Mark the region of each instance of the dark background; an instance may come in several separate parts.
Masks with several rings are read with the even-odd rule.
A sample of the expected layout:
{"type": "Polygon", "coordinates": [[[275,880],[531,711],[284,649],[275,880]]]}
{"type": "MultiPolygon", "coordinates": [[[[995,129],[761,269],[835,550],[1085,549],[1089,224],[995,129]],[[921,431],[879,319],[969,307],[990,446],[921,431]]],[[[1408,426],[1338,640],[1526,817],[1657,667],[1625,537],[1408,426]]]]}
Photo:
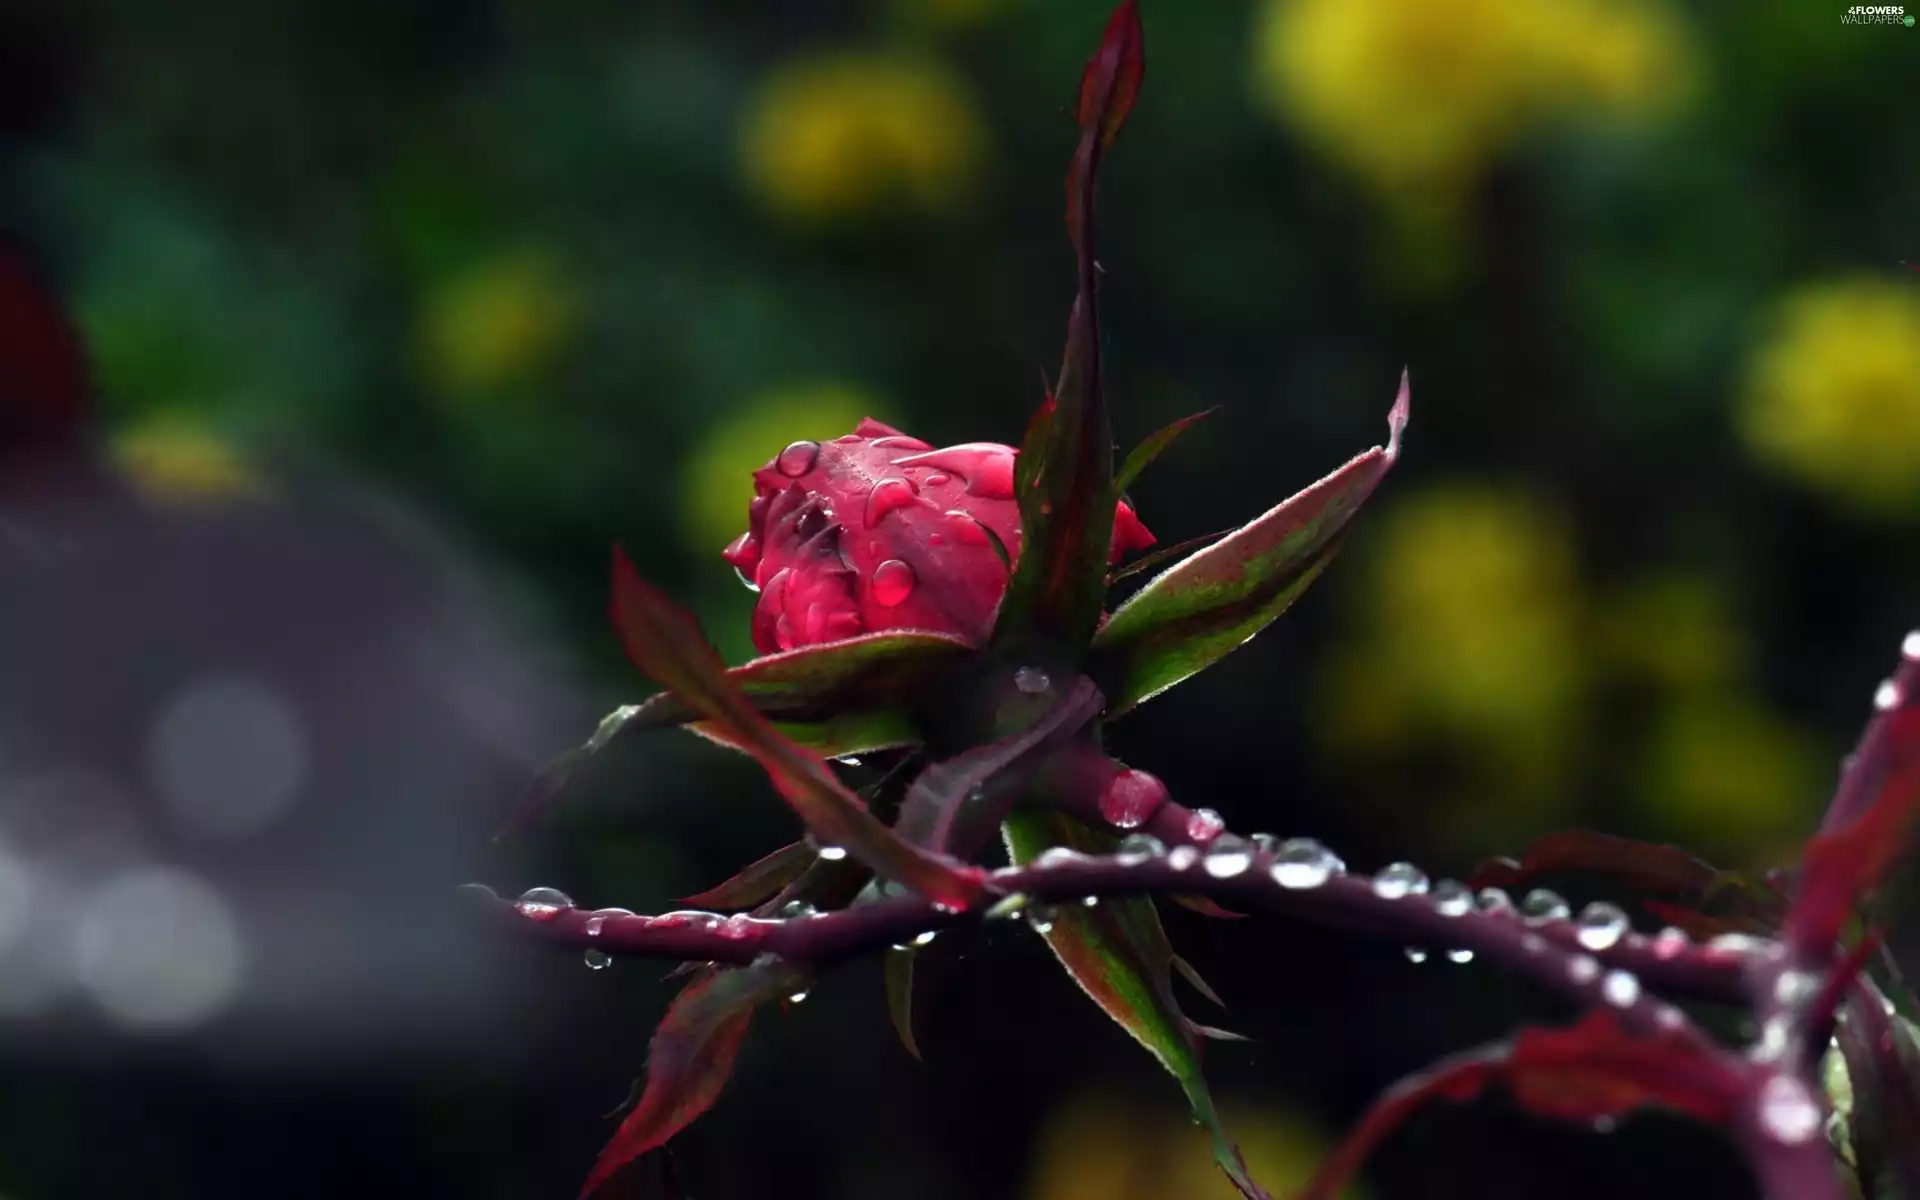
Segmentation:
{"type": "MultiPolygon", "coordinates": [[[[589,777],[555,818],[505,848],[487,840],[534,768],[643,690],[602,620],[608,546],[617,539],[742,661],[751,599],[717,555],[743,524],[749,472],[792,438],[839,434],[868,412],[935,443],[1016,439],[1059,348],[1073,279],[1059,211],[1075,81],[1105,17],[1098,0],[578,0],[0,1],[0,225],[35,248],[78,314],[98,389],[91,430],[113,482],[0,506],[0,1196],[571,1196],[611,1127],[669,991],[646,962],[589,972],[572,956],[494,939],[451,902],[454,884],[558,885],[585,903],[658,911],[795,834],[757,770],[693,739],[662,735],[589,777]]],[[[1146,3],[1148,83],[1103,181],[1109,384],[1121,440],[1219,404],[1134,490],[1144,520],[1168,543],[1248,518],[1377,440],[1403,363],[1414,380],[1408,451],[1326,578],[1268,635],[1116,729],[1117,752],[1242,828],[1321,836],[1362,869],[1405,855],[1442,874],[1574,824],[1687,843],[1727,867],[1789,862],[1920,601],[1920,279],[1898,265],[1920,255],[1919,30],[1841,24],[1842,3],[1298,0],[1146,3]]],[[[921,960],[920,1066],[893,1042],[872,963],[834,972],[804,1005],[763,1013],[723,1103],[674,1144],[693,1197],[1227,1197],[1170,1081],[1066,983],[1034,937],[1003,928],[944,936],[921,960]]],[[[1506,977],[1264,921],[1209,922],[1177,909],[1167,923],[1253,1042],[1209,1048],[1209,1073],[1259,1176],[1284,1190],[1383,1085],[1443,1053],[1564,1012],[1506,977]]],[[[1540,1125],[1496,1099],[1418,1117],[1370,1168],[1371,1196],[1748,1196],[1740,1162],[1713,1134],[1645,1116],[1604,1137],[1540,1125]]]]}

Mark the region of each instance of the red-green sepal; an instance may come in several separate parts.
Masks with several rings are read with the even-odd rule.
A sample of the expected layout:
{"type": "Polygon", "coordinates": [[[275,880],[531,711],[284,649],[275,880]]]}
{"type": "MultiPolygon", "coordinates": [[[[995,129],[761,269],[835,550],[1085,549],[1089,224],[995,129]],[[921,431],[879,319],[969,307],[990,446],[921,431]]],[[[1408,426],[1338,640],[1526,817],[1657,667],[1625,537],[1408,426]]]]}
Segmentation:
{"type": "Polygon", "coordinates": [[[1372,448],[1238,530],[1162,572],[1120,606],[1094,637],[1090,669],[1108,696],[1110,718],[1205,669],[1257,634],[1305,591],[1336,553],[1344,530],[1397,459],[1409,408],[1408,381],[1403,373],[1399,393],[1389,415],[1390,436],[1386,445],[1372,448]]]}
{"type": "MultiPolygon", "coordinates": [[[[1222,1126],[1199,1063],[1199,1038],[1217,1033],[1194,1024],[1181,1011],[1171,989],[1175,958],[1150,898],[1110,896],[1091,908],[1075,905],[1059,907],[1043,936],[1070,976],[1096,1004],[1161,1062],[1183,1088],[1195,1117],[1212,1134],[1217,1164],[1248,1200],[1271,1200],[1250,1177],[1242,1156],[1222,1126]]],[[[1016,812],[1004,826],[1011,859],[1018,864],[1029,862],[1050,847],[1063,845],[1090,853],[1110,853],[1117,842],[1060,813],[1016,812]]]]}

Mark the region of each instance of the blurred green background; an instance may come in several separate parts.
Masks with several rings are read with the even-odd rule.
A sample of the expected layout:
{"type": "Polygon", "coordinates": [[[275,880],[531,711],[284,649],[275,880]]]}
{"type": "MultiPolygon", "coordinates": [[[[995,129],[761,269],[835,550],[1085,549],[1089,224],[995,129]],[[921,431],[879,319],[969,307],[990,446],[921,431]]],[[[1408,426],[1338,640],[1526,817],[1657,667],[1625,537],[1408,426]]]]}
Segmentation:
{"type": "MultiPolygon", "coordinates": [[[[1383,436],[1401,365],[1414,388],[1407,453],[1325,578],[1273,632],[1116,730],[1118,752],[1239,827],[1324,837],[1358,867],[1404,856],[1451,874],[1569,825],[1681,841],[1726,867],[1790,861],[1920,597],[1920,278],[1899,264],[1920,257],[1920,29],[1842,25],[1843,4],[1630,0],[1145,0],[1148,82],[1102,182],[1109,389],[1123,443],[1189,411],[1220,404],[1133,492],[1163,544],[1246,520],[1383,436]]],[[[437,526],[508,608],[547,628],[584,714],[641,692],[602,619],[609,544],[692,606],[732,661],[747,658],[750,599],[717,554],[743,527],[750,472],[793,438],[834,436],[868,413],[935,443],[1016,439],[1059,352],[1073,277],[1060,211],[1075,82],[1104,20],[1104,0],[442,0],[9,2],[0,12],[0,221],[48,251],[87,335],[99,387],[99,433],[122,469],[164,507],[269,508],[344,481],[437,526]]],[[[923,974],[923,1069],[891,1045],[872,970],[842,970],[795,1013],[764,1015],[731,1092],[678,1153],[692,1196],[1225,1197],[1169,1083],[1055,973],[1033,938],[944,937],[923,974]]],[[[532,950],[513,962],[533,1000],[495,1033],[531,1052],[478,1072],[445,1065],[236,1077],[163,1052],[132,1075],[43,1073],[0,1109],[0,1186],[8,1196],[286,1194],[565,1196],[585,1171],[667,994],[643,963],[597,973],[532,950]],[[161,1096],[184,1100],[143,1153],[45,1131],[142,1121],[161,1096]]],[[[1373,1092],[1434,1055],[1556,1012],[1488,970],[1404,963],[1397,950],[1259,922],[1217,923],[1168,918],[1254,1043],[1213,1047],[1208,1061],[1258,1172],[1283,1189],[1373,1092]]],[[[657,909],[790,838],[793,824],[754,770],[702,745],[665,736],[536,833],[507,877],[474,836],[467,874],[510,887],[550,882],[594,903],[657,909]]],[[[1380,1158],[1372,1195],[1745,1195],[1738,1161],[1710,1137],[1652,1118],[1605,1139],[1536,1127],[1496,1102],[1422,1118],[1380,1158]]],[[[474,800],[480,831],[511,799],[474,800]]]]}

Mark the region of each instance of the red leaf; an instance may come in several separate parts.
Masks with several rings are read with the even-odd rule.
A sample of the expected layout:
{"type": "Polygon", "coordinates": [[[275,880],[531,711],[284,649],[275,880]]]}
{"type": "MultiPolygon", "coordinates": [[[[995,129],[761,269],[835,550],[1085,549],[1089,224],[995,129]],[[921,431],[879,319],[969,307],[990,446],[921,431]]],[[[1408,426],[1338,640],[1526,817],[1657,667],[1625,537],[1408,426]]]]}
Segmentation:
{"type": "Polygon", "coordinates": [[[801,840],[782,847],[743,868],[733,876],[712,888],[694,895],[682,898],[681,902],[703,909],[746,909],[762,903],[796,880],[818,856],[811,846],[801,840]]]}
{"type": "Polygon", "coordinates": [[[757,710],[728,674],[695,620],[638,575],[619,549],[614,550],[612,617],[634,664],[724,730],[728,738],[756,757],[775,785],[816,836],[857,856],[862,862],[939,902],[969,907],[982,887],[977,870],[960,869],[944,858],[909,844],[867,811],[863,802],[840,782],[822,756],[785,738],[757,710]]]}
{"type": "Polygon", "coordinates": [[[1803,855],[1800,879],[1784,930],[1789,943],[1804,950],[1824,954],[1839,935],[1859,896],[1874,887],[1906,846],[1909,824],[1920,804],[1920,706],[1914,694],[1920,687],[1920,656],[1904,657],[1901,670],[1882,686],[1875,703],[1878,710],[1848,766],[1822,832],[1810,841],[1803,855]]]}
{"type": "Polygon", "coordinates": [[[636,1157],[664,1144],[712,1106],[727,1083],[757,1004],[795,991],[805,976],[791,966],[778,966],[707,970],[678,994],[652,1038],[645,1091],[596,1162],[580,1194],[587,1197],[636,1157]]]}
{"type": "Polygon", "coordinates": [[[1716,1124],[1729,1121],[1747,1086],[1742,1073],[1732,1062],[1694,1042],[1675,1035],[1649,1037],[1627,1034],[1609,1012],[1594,1012],[1570,1028],[1523,1030],[1514,1040],[1450,1058],[1388,1090],[1304,1190],[1299,1200],[1325,1200],[1334,1196],[1376,1146],[1420,1106],[1437,1097],[1463,1102],[1477,1097],[1491,1081],[1504,1081],[1523,1108],[1543,1117],[1579,1121],[1619,1116],[1643,1106],[1658,1105],[1716,1124]]]}
{"type": "Polygon", "coordinates": [[[1076,120],[1083,129],[1098,128],[1101,144],[1110,144],[1126,119],[1137,96],[1144,76],[1143,30],[1135,0],[1126,0],[1111,14],[1099,48],[1083,70],[1076,120]]]}

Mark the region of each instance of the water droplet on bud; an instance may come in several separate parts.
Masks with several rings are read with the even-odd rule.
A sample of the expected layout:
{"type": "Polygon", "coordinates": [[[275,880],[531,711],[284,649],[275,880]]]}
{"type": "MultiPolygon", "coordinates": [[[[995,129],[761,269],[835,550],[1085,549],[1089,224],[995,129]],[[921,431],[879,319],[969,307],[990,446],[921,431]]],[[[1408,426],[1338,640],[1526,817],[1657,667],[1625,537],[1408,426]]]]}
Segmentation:
{"type": "Polygon", "coordinates": [[[1669,961],[1684,954],[1691,947],[1691,940],[1685,931],[1673,926],[1666,926],[1652,940],[1650,946],[1651,951],[1656,958],[1665,961],[1669,961]]]}
{"type": "Polygon", "coordinates": [[[609,966],[612,960],[610,955],[603,951],[596,948],[590,948],[584,951],[583,958],[584,963],[589,969],[600,970],[609,966]]]}
{"type": "Polygon", "coordinates": [[[844,847],[829,845],[815,845],[815,851],[819,858],[829,861],[838,861],[846,858],[848,852],[844,847]]]}
{"type": "Polygon", "coordinates": [[[1514,908],[1511,898],[1503,889],[1496,887],[1488,887],[1480,890],[1476,897],[1479,908],[1484,912],[1493,913],[1511,913],[1514,908]]]}
{"type": "Polygon", "coordinates": [[[912,938],[910,944],[914,947],[923,947],[932,943],[936,939],[937,931],[931,930],[926,930],[912,938]]]}
{"type": "Polygon", "coordinates": [[[788,998],[789,1003],[798,1004],[804,1002],[810,994],[807,990],[803,989],[790,994],[788,998]]]}
{"type": "Polygon", "coordinates": [[[1873,707],[1878,712],[1888,712],[1900,706],[1903,702],[1902,690],[1894,680],[1888,679],[1879,684],[1873,696],[1873,707]]]}
{"type": "Polygon", "coordinates": [[[798,899],[787,901],[779,910],[779,916],[784,919],[808,918],[817,915],[817,910],[813,905],[806,901],[798,899]]]}
{"type": "Polygon", "coordinates": [[[1176,871],[1185,871],[1191,868],[1201,857],[1200,852],[1195,846],[1183,844],[1174,848],[1167,856],[1168,867],[1176,871]]]}
{"type": "Polygon", "coordinates": [[[875,567],[870,586],[873,602],[882,607],[897,607],[910,597],[918,581],[912,567],[902,559],[889,559],[875,567]]]}
{"type": "Polygon", "coordinates": [[[1422,948],[1409,946],[1404,949],[1404,953],[1408,961],[1417,964],[1424,963],[1428,957],[1428,951],[1422,948]]]}
{"type": "Polygon", "coordinates": [[[917,496],[917,490],[907,478],[894,477],[881,480],[874,484],[868,495],[864,516],[866,525],[871,529],[892,512],[913,503],[917,496]]]}
{"type": "Polygon", "coordinates": [[[1582,985],[1589,984],[1599,977],[1601,968],[1598,960],[1589,955],[1575,955],[1569,960],[1567,969],[1569,978],[1575,983],[1582,985]]]}
{"type": "Polygon", "coordinates": [[[1158,838],[1146,833],[1133,833],[1122,839],[1118,845],[1115,856],[1116,863],[1123,866],[1136,866],[1153,860],[1165,854],[1167,849],[1158,838]]]}
{"type": "Polygon", "coordinates": [[[797,478],[804,475],[813,468],[819,453],[819,443],[807,439],[791,443],[780,452],[775,461],[775,466],[778,473],[790,478],[797,478]]]}
{"type": "Polygon", "coordinates": [[[1457,964],[1465,964],[1471,962],[1475,954],[1471,949],[1455,948],[1447,951],[1447,957],[1450,962],[1457,964]]]}
{"type": "Polygon", "coordinates": [[[1027,909],[1027,918],[1029,926],[1035,933],[1045,935],[1051,931],[1055,922],[1055,911],[1052,906],[1035,904],[1027,909]]]}
{"type": "Polygon", "coordinates": [[[585,934],[590,937],[596,937],[601,934],[608,919],[613,916],[634,916],[632,912],[623,908],[608,908],[595,911],[588,920],[584,928],[585,934]]]}

